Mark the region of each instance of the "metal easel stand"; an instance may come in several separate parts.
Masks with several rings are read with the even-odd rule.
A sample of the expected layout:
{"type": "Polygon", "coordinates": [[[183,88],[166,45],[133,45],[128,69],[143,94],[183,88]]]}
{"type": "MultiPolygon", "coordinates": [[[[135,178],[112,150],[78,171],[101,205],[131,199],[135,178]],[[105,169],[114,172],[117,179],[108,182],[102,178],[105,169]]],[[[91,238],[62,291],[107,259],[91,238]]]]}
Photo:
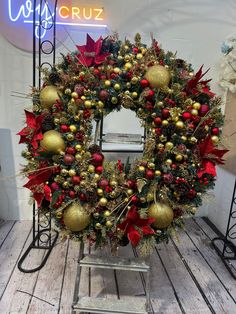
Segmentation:
{"type": "MultiPolygon", "coordinates": [[[[57,0],[54,0],[54,4],[53,7],[49,7],[47,0],[34,0],[33,5],[33,87],[41,87],[42,80],[41,75],[44,67],[48,67],[52,69],[55,64],[56,42],[56,14],[57,0]],[[42,17],[42,13],[47,5],[49,15],[46,20],[42,17]],[[51,55],[51,64],[48,60],[51,55]],[[47,61],[44,61],[44,57],[47,57],[47,61]]],[[[52,216],[51,218],[51,213],[47,214],[43,213],[40,209],[36,209],[35,202],[33,208],[33,240],[17,264],[20,271],[27,273],[35,272],[42,268],[45,264],[55,244],[58,237],[58,231],[52,231],[51,224],[52,216]],[[22,265],[32,249],[44,249],[46,252],[39,266],[29,269],[24,268],[22,265]]]]}
{"type": "MultiPolygon", "coordinates": [[[[109,256],[85,255],[83,252],[79,261],[75,287],[74,300],[72,307],[73,309],[73,313],[87,313],[116,314],[120,313],[125,314],[146,314],[151,313],[150,296],[150,264],[144,259],[135,257],[133,258],[128,258],[113,256],[109,256]],[[132,297],[123,299],[103,298],[98,298],[87,296],[79,299],[79,288],[81,269],[84,267],[109,269],[113,270],[132,271],[144,273],[146,274],[146,283],[145,285],[146,299],[142,299],[137,297],[132,297]]],[[[103,118],[96,123],[94,144],[98,142],[102,151],[108,153],[139,153],[143,152],[143,149],[139,150],[117,149],[118,150],[108,149],[102,149],[102,143],[109,143],[144,144],[146,136],[146,130],[144,135],[124,134],[114,133],[116,134],[104,134],[103,129],[103,118]]]]}
{"type": "Polygon", "coordinates": [[[232,240],[236,240],[236,186],[236,178],[235,180],[233,192],[230,209],[226,231],[225,236],[215,237],[212,241],[213,246],[228,270],[234,279],[236,279],[236,270],[232,265],[230,261],[232,260],[236,260],[236,248],[234,244],[233,245],[232,240]],[[223,245],[223,250],[222,247],[222,243],[223,245]]]}

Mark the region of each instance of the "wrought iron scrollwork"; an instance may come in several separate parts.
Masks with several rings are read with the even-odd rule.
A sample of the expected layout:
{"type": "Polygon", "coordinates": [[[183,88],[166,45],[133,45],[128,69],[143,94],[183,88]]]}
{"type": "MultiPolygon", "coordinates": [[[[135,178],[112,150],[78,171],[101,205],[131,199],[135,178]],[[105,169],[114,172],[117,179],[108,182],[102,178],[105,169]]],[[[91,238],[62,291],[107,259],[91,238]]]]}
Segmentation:
{"type": "MultiPolygon", "coordinates": [[[[47,0],[34,0],[33,7],[33,87],[40,88],[42,83],[42,70],[45,66],[51,68],[55,65],[56,45],[56,9],[58,0],[54,0],[51,8],[47,0]],[[49,13],[48,20],[42,19],[42,11],[46,6],[49,13]],[[42,35],[43,33],[47,35],[47,39],[42,39],[42,35]],[[50,61],[47,60],[51,57],[50,61]],[[37,11],[36,8],[40,8],[37,11]]],[[[18,262],[18,267],[21,272],[34,272],[42,268],[45,264],[58,237],[58,232],[52,230],[52,220],[51,213],[46,213],[42,210],[36,207],[35,202],[33,205],[33,238],[32,242],[18,262]],[[46,254],[45,254],[41,264],[31,269],[25,269],[22,265],[29,253],[33,249],[42,249],[46,250],[46,254]]]]}
{"type": "Polygon", "coordinates": [[[233,192],[230,209],[227,226],[226,232],[224,238],[223,236],[215,238],[212,241],[213,245],[216,250],[216,251],[221,258],[223,262],[235,280],[236,278],[236,271],[234,267],[232,265],[230,261],[235,260],[236,260],[236,248],[232,241],[236,240],[236,178],[235,181],[233,192]]]}

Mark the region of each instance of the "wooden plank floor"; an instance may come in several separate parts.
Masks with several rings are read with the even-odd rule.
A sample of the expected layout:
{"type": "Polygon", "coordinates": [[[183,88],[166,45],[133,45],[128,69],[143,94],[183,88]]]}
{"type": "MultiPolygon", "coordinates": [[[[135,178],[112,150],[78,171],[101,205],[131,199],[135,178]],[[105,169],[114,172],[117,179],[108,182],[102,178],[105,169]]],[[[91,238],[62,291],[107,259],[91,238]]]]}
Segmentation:
{"type": "MultiPolygon", "coordinates": [[[[179,239],[173,239],[167,244],[159,244],[151,258],[152,273],[151,278],[151,293],[153,313],[171,313],[175,314],[182,313],[190,314],[195,313],[221,313],[236,314],[236,282],[228,272],[211,245],[211,239],[216,236],[215,231],[201,218],[187,220],[185,231],[179,232],[179,239]]],[[[45,266],[40,271],[33,273],[21,273],[17,267],[17,262],[31,241],[32,233],[31,222],[27,221],[15,222],[0,222],[0,314],[10,313],[45,314],[70,314],[77,269],[77,262],[80,252],[80,244],[67,240],[62,242],[58,241],[45,266]]],[[[133,272],[115,271],[100,269],[90,269],[84,268],[81,274],[79,296],[96,296],[110,298],[126,298],[130,295],[140,297],[145,296],[145,278],[138,273],[133,272]]],[[[24,266],[29,268],[38,265],[44,256],[43,250],[33,250],[24,266]]],[[[128,246],[120,250],[120,254],[126,256],[137,256],[137,252],[128,246]]]]}

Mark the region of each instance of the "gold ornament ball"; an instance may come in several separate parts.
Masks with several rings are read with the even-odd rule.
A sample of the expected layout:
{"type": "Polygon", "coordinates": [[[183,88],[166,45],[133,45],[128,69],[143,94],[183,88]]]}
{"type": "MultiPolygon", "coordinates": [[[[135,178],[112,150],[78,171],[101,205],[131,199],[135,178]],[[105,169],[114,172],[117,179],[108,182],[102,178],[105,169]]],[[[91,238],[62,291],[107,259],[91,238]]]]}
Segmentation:
{"type": "Polygon", "coordinates": [[[68,172],[69,176],[71,176],[71,177],[76,175],[76,171],[74,169],[70,169],[68,172]]]}
{"type": "Polygon", "coordinates": [[[77,99],[79,97],[77,92],[72,92],[71,95],[71,97],[77,99]]]}
{"type": "Polygon", "coordinates": [[[64,152],[66,147],[65,143],[60,133],[54,130],[49,130],[43,134],[43,138],[40,142],[40,145],[42,149],[49,153],[59,154],[60,152],[64,152]]]}
{"type": "Polygon", "coordinates": [[[67,90],[66,88],[64,92],[66,95],[70,95],[71,93],[71,89],[67,88],[67,90]]]}
{"type": "Polygon", "coordinates": [[[136,92],[132,92],[132,98],[134,99],[138,97],[138,93],[136,92]]]}
{"type": "Polygon", "coordinates": [[[184,142],[188,139],[187,138],[186,136],[181,136],[181,138],[184,142]]]}
{"type": "Polygon", "coordinates": [[[162,123],[163,126],[167,126],[169,124],[168,120],[163,120],[162,123]]]}
{"type": "Polygon", "coordinates": [[[68,174],[68,170],[66,169],[62,169],[60,172],[61,175],[63,176],[67,176],[68,174]]]}
{"type": "Polygon", "coordinates": [[[121,87],[120,88],[120,84],[116,83],[114,86],[114,89],[117,91],[119,91],[121,87]]]}
{"type": "Polygon", "coordinates": [[[106,198],[102,197],[99,201],[99,205],[102,206],[106,206],[108,202],[108,200],[106,198]]]}
{"type": "Polygon", "coordinates": [[[60,211],[56,213],[56,217],[57,219],[61,219],[63,215],[64,214],[60,211]]]}
{"type": "Polygon", "coordinates": [[[198,114],[198,110],[194,109],[192,109],[191,112],[192,115],[197,116],[198,114]]]}
{"type": "Polygon", "coordinates": [[[155,228],[162,229],[168,227],[171,223],[173,221],[174,215],[172,208],[167,204],[159,202],[155,202],[157,203],[154,203],[149,207],[148,212],[149,217],[157,219],[153,222],[152,226],[155,228]]]}
{"type": "Polygon", "coordinates": [[[117,104],[118,102],[118,101],[117,97],[114,97],[114,95],[111,99],[112,104],[117,104]]]}
{"type": "Polygon", "coordinates": [[[150,67],[149,68],[145,75],[146,78],[149,82],[152,87],[161,88],[168,86],[171,78],[169,70],[164,67],[165,66],[159,65],[154,65],[150,67]]]}
{"type": "Polygon", "coordinates": [[[82,159],[82,156],[81,155],[77,153],[75,156],[75,159],[78,161],[82,159]]]}
{"type": "Polygon", "coordinates": [[[155,169],[155,164],[153,162],[149,162],[147,166],[148,166],[149,169],[155,169]]]}
{"type": "Polygon", "coordinates": [[[130,70],[132,68],[132,64],[129,62],[127,62],[127,64],[126,62],[124,66],[125,70],[129,71],[127,70],[130,70]]]}
{"type": "Polygon", "coordinates": [[[97,105],[99,109],[103,109],[104,105],[105,104],[101,101],[98,101],[97,105]]]}
{"type": "Polygon", "coordinates": [[[139,60],[143,58],[143,55],[140,53],[139,52],[136,56],[137,59],[139,60]]]}
{"type": "Polygon", "coordinates": [[[102,227],[103,226],[99,223],[96,223],[95,226],[96,229],[101,229],[102,227]]]}
{"type": "Polygon", "coordinates": [[[105,216],[103,217],[109,217],[111,214],[111,212],[107,210],[106,210],[103,215],[105,216]]]}
{"type": "Polygon", "coordinates": [[[138,169],[140,172],[144,172],[145,171],[145,167],[143,166],[139,166],[138,169]]]}
{"type": "Polygon", "coordinates": [[[173,161],[171,159],[167,159],[165,162],[166,164],[170,166],[171,164],[172,166],[173,161]]]}
{"type": "Polygon", "coordinates": [[[197,110],[199,110],[201,108],[201,104],[197,102],[196,101],[193,105],[193,108],[197,110]]]}
{"type": "Polygon", "coordinates": [[[106,80],[104,83],[104,84],[106,87],[110,87],[111,85],[111,81],[110,80],[106,80]]]}
{"type": "Polygon", "coordinates": [[[155,173],[156,176],[161,176],[161,171],[160,170],[156,170],[155,173]]]}
{"type": "Polygon", "coordinates": [[[182,161],[183,157],[182,155],[178,154],[175,156],[176,161],[182,161]]]}
{"type": "Polygon", "coordinates": [[[219,137],[215,135],[214,134],[211,138],[212,142],[215,144],[217,144],[219,141],[219,137]]]}
{"type": "Polygon", "coordinates": [[[128,189],[127,192],[127,194],[130,196],[134,194],[132,193],[134,193],[132,189],[128,189]]]}
{"type": "Polygon", "coordinates": [[[64,183],[62,184],[64,188],[68,188],[69,186],[69,182],[68,181],[64,181],[66,182],[62,182],[64,183]]]}
{"type": "Polygon", "coordinates": [[[176,125],[177,128],[181,129],[185,126],[184,125],[183,121],[177,121],[175,125],[176,125]]]}
{"type": "Polygon", "coordinates": [[[71,133],[69,133],[69,135],[68,133],[66,137],[68,141],[73,141],[74,139],[74,135],[71,133]]]}
{"type": "Polygon", "coordinates": [[[167,150],[171,150],[174,146],[175,145],[171,142],[166,142],[165,147],[167,150]]]}
{"type": "Polygon", "coordinates": [[[97,192],[98,196],[103,196],[103,190],[99,188],[98,187],[97,192]]]}
{"type": "Polygon", "coordinates": [[[70,125],[69,128],[71,132],[75,133],[77,131],[77,127],[74,125],[70,125]]]}
{"type": "Polygon", "coordinates": [[[93,165],[89,165],[88,170],[89,173],[94,173],[95,171],[95,167],[93,165]]]}
{"type": "Polygon", "coordinates": [[[112,180],[111,182],[110,180],[110,185],[113,187],[117,187],[118,186],[118,182],[116,180],[112,180]]]}
{"type": "Polygon", "coordinates": [[[40,103],[42,107],[49,109],[56,103],[56,100],[60,98],[59,96],[59,92],[55,86],[47,86],[43,88],[40,93],[40,103]]]}
{"type": "Polygon", "coordinates": [[[82,150],[82,146],[79,144],[78,143],[75,147],[75,148],[77,151],[81,151],[82,150]]]}
{"type": "Polygon", "coordinates": [[[92,102],[88,100],[87,99],[84,103],[85,107],[88,109],[90,109],[92,106],[92,102]]]}
{"type": "Polygon", "coordinates": [[[196,141],[198,141],[196,137],[192,136],[190,139],[190,142],[194,144],[198,142],[196,141]]]}
{"type": "Polygon", "coordinates": [[[65,210],[63,215],[64,223],[68,229],[75,232],[80,231],[84,229],[89,225],[90,221],[90,214],[87,213],[83,208],[80,203],[75,202],[67,207],[65,210]]]}
{"type": "Polygon", "coordinates": [[[114,73],[119,74],[120,74],[121,70],[119,69],[121,68],[115,67],[113,70],[114,73]]]}
{"type": "Polygon", "coordinates": [[[138,79],[135,75],[131,80],[132,85],[133,84],[136,84],[138,81],[138,79]]]}
{"type": "Polygon", "coordinates": [[[113,224],[112,222],[108,220],[107,222],[106,220],[106,227],[110,228],[114,225],[113,224]]]}

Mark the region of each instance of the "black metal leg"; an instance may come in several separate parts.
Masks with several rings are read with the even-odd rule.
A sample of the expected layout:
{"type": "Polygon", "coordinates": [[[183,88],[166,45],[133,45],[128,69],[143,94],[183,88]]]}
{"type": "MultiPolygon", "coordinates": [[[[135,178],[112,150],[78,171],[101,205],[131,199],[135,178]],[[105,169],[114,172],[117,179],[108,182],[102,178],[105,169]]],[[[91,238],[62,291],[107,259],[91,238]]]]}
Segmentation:
{"type": "Polygon", "coordinates": [[[234,279],[236,280],[236,270],[232,265],[230,262],[232,260],[236,260],[236,247],[232,242],[232,240],[236,240],[236,186],[236,178],[235,181],[233,192],[230,209],[226,231],[225,236],[215,237],[212,241],[213,246],[228,270],[234,279]],[[220,247],[221,245],[223,249],[220,247]]]}

